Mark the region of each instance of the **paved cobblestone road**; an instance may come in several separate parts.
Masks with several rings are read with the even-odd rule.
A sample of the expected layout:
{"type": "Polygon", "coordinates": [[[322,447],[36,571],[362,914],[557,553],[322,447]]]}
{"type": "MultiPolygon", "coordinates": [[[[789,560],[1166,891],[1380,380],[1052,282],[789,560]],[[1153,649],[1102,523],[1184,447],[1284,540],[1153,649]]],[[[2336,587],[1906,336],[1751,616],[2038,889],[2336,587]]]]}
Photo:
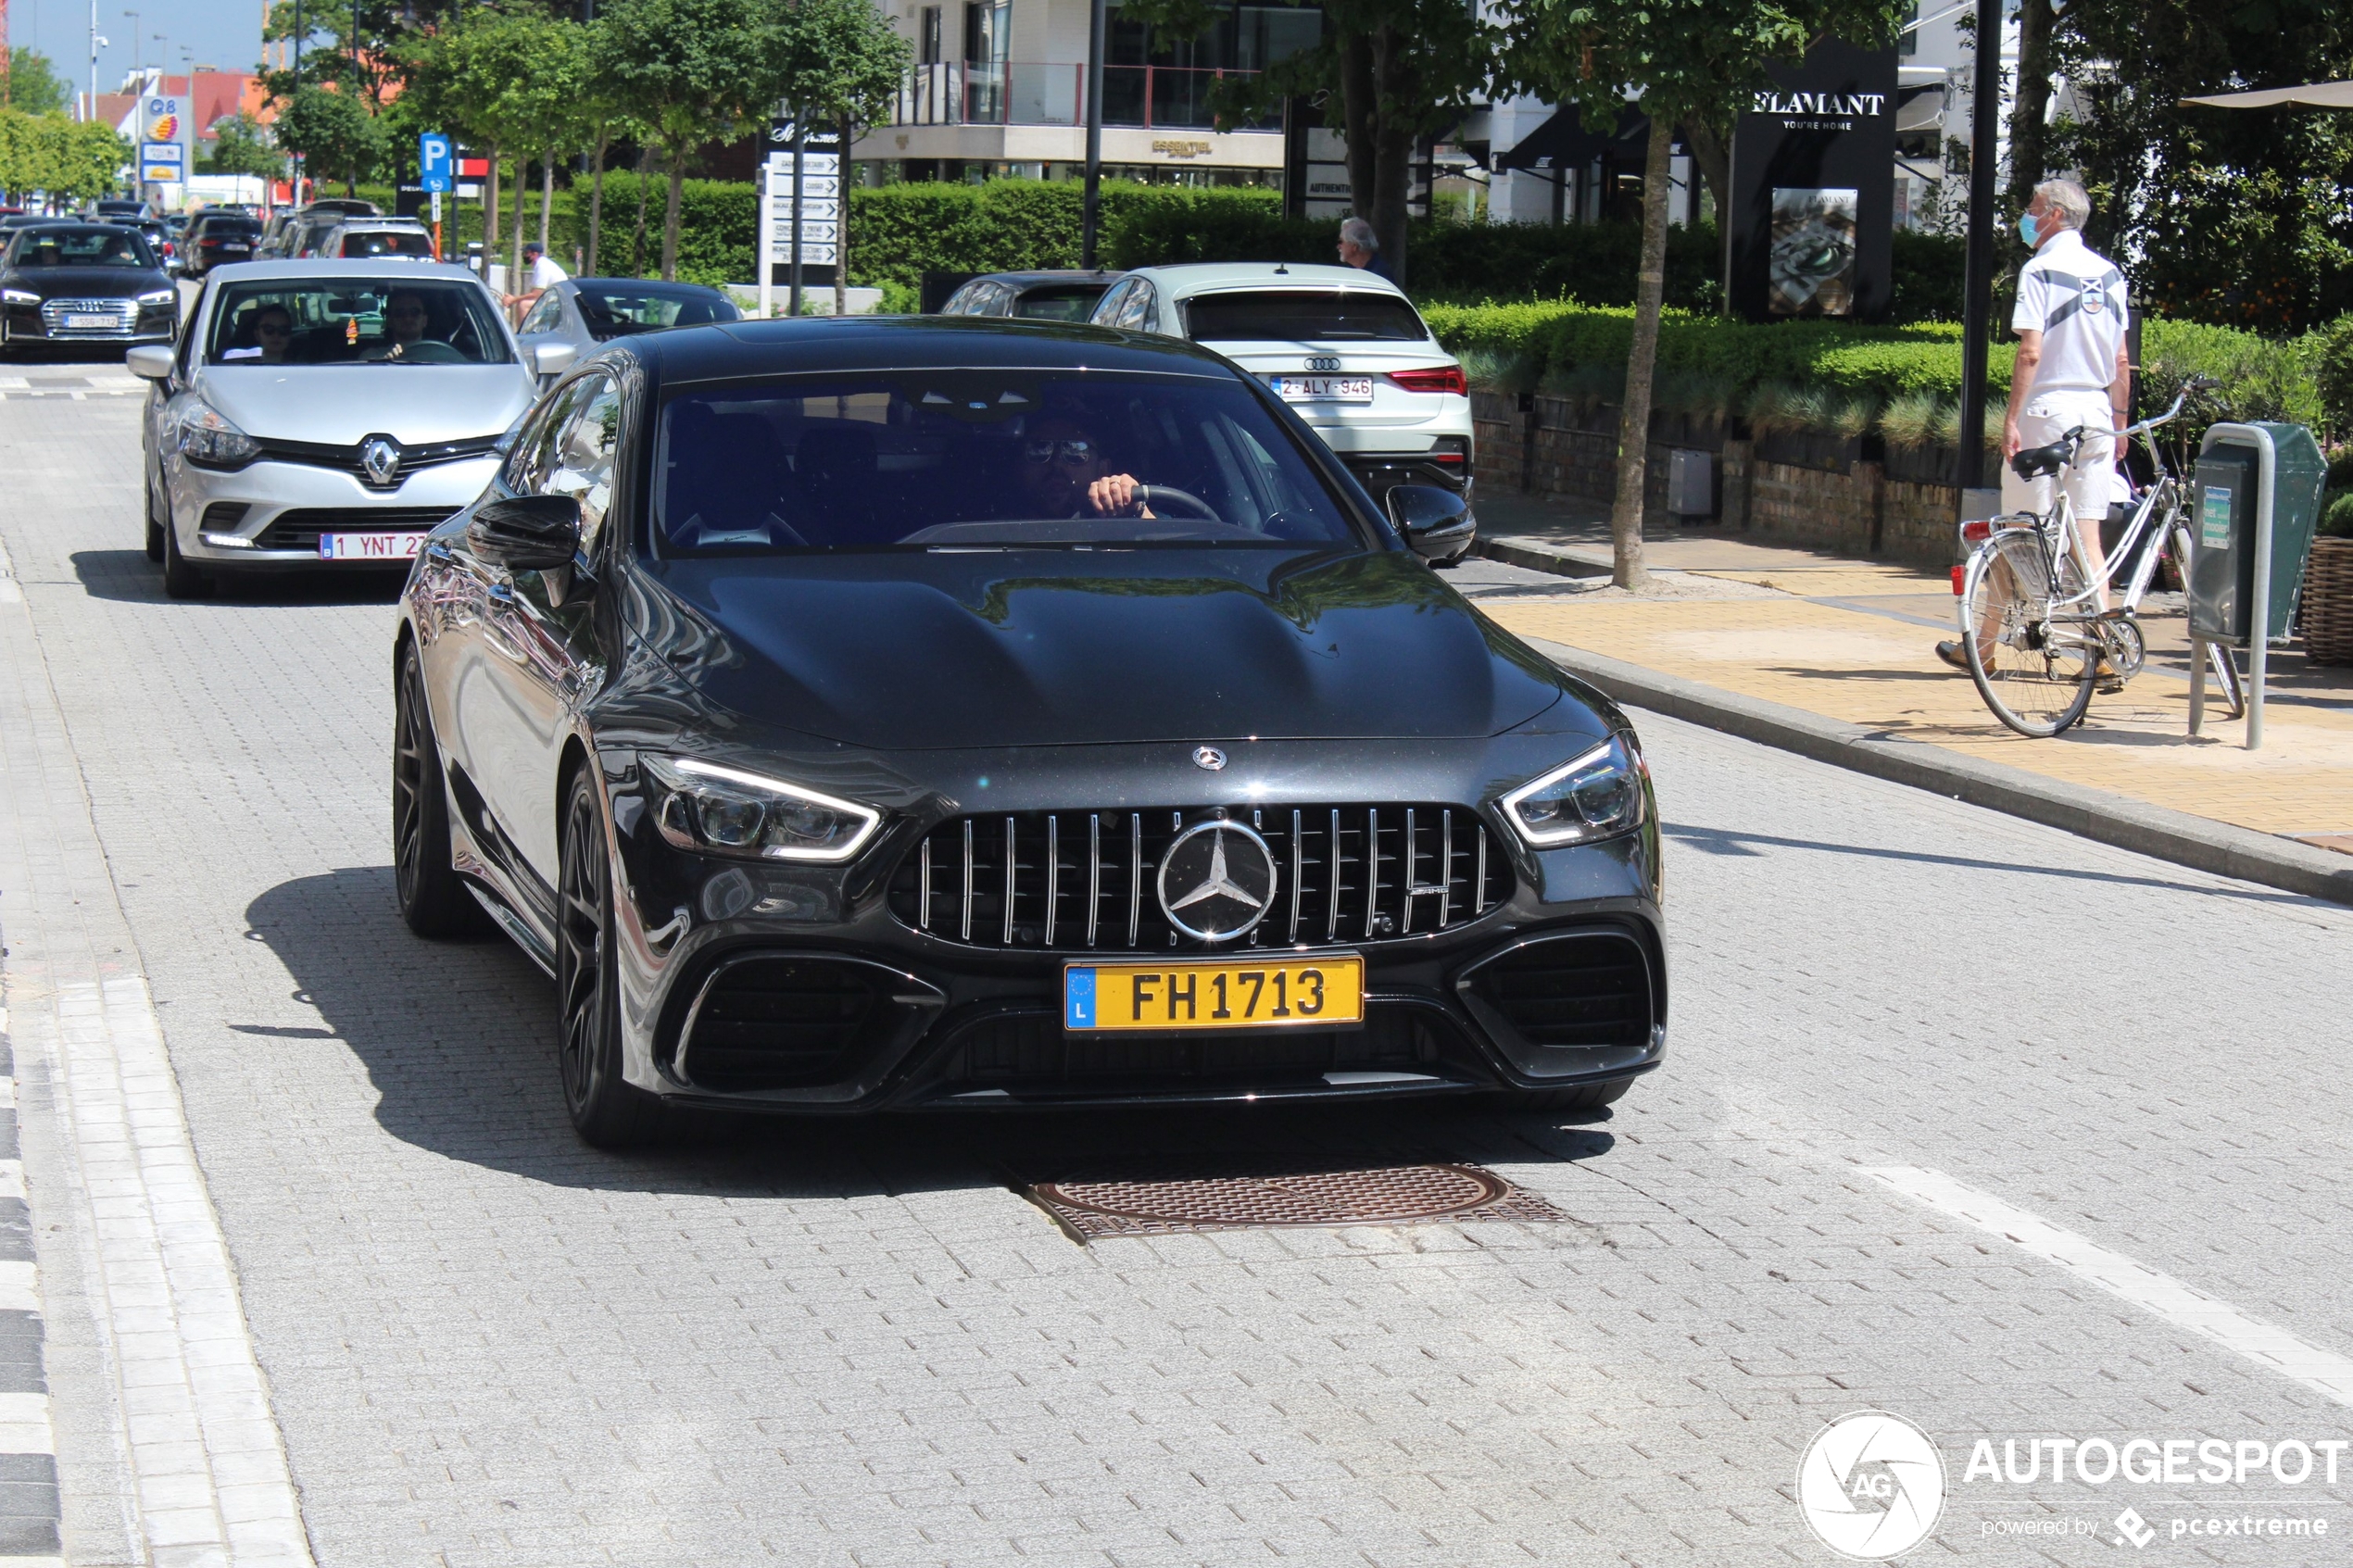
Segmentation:
{"type": "MultiPolygon", "coordinates": [[[[5,672],[10,697],[62,717],[44,804],[14,798],[26,858],[94,830],[104,873],[56,896],[0,887],[0,931],[118,916],[129,944],[87,961],[149,985],[316,1558],[323,1565],[977,1564],[1831,1562],[1793,1502],[1798,1456],[1829,1417],[1867,1406],[1904,1414],[1938,1438],[1952,1477],[1933,1553],[1995,1562],[2107,1562],[2126,1504],[2157,1526],[2151,1562],[2353,1562],[2353,1462],[2335,1484],[2019,1485],[1962,1477],[1976,1438],[2353,1438],[2347,1404],[1863,1173],[1880,1166],[1936,1170],[2337,1356],[2353,1356],[2353,1092],[2343,1066],[2353,1000],[2353,913],[2196,874],[1659,719],[1644,725],[1669,822],[1675,1021],[1668,1065],[1605,1118],[1580,1123],[1431,1111],[722,1128],[691,1146],[623,1160],[585,1151],[565,1127],[551,1056],[549,985],[506,944],[430,947],[397,925],[387,868],[388,593],[307,583],[171,605],[139,551],[135,398],[0,403],[0,527],[38,653],[5,672]],[[1475,1159],[1552,1200],[1579,1223],[1244,1233],[1074,1245],[1009,1188],[1010,1173],[1201,1147],[1475,1159]],[[2222,1512],[2327,1518],[2329,1540],[2171,1538],[2171,1520],[2222,1512]],[[1995,1533],[2036,1518],[2098,1532],[2054,1537],[1995,1533]]],[[[112,1424],[142,1400],[110,1368],[82,1213],[42,1173],[72,1164],[72,1135],[27,1088],[28,1185],[46,1285],[69,1558],[147,1562],[112,1424]]],[[[71,974],[27,972],[17,947],[11,1016],[71,974]]]]}

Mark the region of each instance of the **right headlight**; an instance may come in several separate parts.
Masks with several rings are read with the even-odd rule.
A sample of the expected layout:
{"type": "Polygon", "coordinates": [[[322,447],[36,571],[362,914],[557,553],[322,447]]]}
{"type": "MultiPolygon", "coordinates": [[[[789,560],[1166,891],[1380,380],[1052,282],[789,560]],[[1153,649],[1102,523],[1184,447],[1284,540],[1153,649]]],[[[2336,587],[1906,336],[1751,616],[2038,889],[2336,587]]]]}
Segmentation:
{"type": "Polygon", "coordinates": [[[42,296],[30,291],[10,288],[0,292],[0,296],[8,305],[30,306],[38,307],[42,302],[42,296]]]}
{"type": "Polygon", "coordinates": [[[260,456],[260,445],[222,415],[200,400],[190,397],[178,416],[176,426],[179,447],[185,458],[200,466],[221,469],[238,469],[260,456]]]}
{"type": "Polygon", "coordinates": [[[1532,847],[1545,848],[1589,843],[1619,835],[1640,827],[1646,821],[1648,794],[1643,763],[1626,735],[1620,734],[1504,796],[1502,804],[1516,831],[1532,847]]]}
{"type": "Polygon", "coordinates": [[[654,820],[664,839],[678,848],[740,858],[836,863],[849,859],[870,839],[881,822],[880,811],[783,781],[689,758],[640,753],[641,759],[656,787],[654,820]]]}

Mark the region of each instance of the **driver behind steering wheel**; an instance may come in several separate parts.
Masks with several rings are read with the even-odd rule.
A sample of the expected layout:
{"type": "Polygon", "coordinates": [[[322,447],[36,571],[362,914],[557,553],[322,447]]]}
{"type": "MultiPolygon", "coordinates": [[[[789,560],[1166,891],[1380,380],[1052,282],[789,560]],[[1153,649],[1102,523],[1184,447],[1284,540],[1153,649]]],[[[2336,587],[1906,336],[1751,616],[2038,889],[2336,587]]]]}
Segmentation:
{"type": "Polygon", "coordinates": [[[1129,473],[1112,471],[1106,448],[1079,420],[1066,416],[1050,415],[1030,426],[1020,445],[1019,483],[1026,502],[1038,520],[1119,516],[1151,519],[1154,516],[1139,496],[1144,487],[1129,473]]]}
{"type": "Polygon", "coordinates": [[[426,330],[430,322],[430,312],[425,297],[416,290],[394,291],[388,297],[385,307],[386,338],[381,353],[371,357],[391,358],[401,358],[409,347],[423,342],[439,341],[428,337],[426,330]]]}

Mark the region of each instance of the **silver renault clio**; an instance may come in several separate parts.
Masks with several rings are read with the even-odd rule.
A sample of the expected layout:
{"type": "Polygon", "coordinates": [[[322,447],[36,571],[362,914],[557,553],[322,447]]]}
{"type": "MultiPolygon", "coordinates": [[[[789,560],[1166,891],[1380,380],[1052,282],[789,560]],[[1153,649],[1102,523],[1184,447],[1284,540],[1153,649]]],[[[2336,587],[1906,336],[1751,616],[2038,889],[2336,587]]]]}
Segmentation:
{"type": "Polygon", "coordinates": [[[178,346],[132,349],[127,367],[153,383],[144,425],[146,546],[173,598],[207,594],[220,569],[407,567],[430,530],[478,495],[497,467],[502,435],[536,397],[537,375],[563,370],[577,351],[567,344],[521,350],[491,294],[466,270],[409,261],[298,260],[231,265],[210,270],[178,346]]]}

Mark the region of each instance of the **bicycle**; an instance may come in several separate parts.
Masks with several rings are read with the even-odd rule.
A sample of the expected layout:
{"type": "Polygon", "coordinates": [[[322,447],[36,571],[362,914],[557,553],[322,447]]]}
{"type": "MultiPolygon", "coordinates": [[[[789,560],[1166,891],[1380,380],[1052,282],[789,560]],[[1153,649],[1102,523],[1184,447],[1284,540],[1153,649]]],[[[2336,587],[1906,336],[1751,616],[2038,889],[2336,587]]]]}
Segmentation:
{"type": "MultiPolygon", "coordinates": [[[[2146,654],[2136,614],[2160,558],[2171,559],[2186,587],[2193,546],[2183,482],[2161,452],[2152,433],[2178,418],[2186,399],[2215,385],[2210,378],[2192,377],[2167,411],[2117,433],[2120,443],[2140,436],[2157,476],[2136,498],[2129,523],[2095,582],[2064,486],[2059,484],[2048,514],[2024,512],[1962,522],[1959,535],[1971,549],[1956,609],[1969,672],[1989,710],[2009,729],[2035,739],[2055,736],[2082,719],[2106,662],[2120,684],[2139,673],[2146,654]],[[2127,561],[2134,564],[2116,608],[2102,611],[2097,599],[2127,561]],[[2144,536],[2153,528],[2156,538],[2143,549],[2144,536]]],[[[2021,479],[2057,475],[2070,464],[2085,440],[2086,427],[2076,426],[2054,444],[2017,453],[2010,464],[2021,479]]],[[[2244,688],[2230,652],[2209,642],[2207,653],[2231,719],[2245,712],[2244,688]]]]}

